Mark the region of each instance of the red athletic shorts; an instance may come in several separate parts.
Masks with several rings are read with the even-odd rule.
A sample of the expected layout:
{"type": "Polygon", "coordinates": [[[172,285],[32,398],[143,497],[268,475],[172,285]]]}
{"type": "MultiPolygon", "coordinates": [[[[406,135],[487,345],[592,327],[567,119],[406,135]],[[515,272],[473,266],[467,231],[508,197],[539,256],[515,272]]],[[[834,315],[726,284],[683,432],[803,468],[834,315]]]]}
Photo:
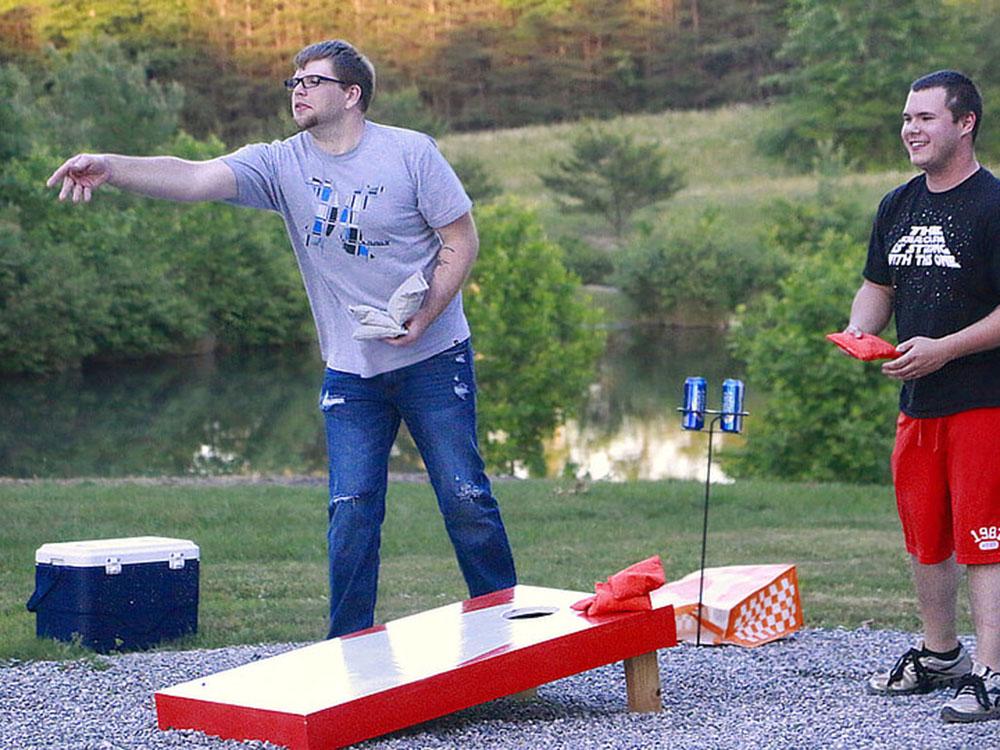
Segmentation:
{"type": "Polygon", "coordinates": [[[948,559],[953,552],[960,564],[984,564],[1000,562],[1000,408],[984,408],[965,411],[945,417],[918,419],[899,414],[892,466],[898,508],[908,552],[923,564],[936,564],[948,559]]]}

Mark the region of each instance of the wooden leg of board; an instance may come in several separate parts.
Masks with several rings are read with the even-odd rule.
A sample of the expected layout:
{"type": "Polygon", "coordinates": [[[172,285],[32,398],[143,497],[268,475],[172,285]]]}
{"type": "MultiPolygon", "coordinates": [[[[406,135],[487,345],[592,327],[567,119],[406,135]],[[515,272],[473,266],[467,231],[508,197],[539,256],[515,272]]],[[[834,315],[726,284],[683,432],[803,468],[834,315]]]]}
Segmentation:
{"type": "Polygon", "coordinates": [[[627,659],[624,662],[629,712],[658,712],[662,710],[661,689],[656,651],[627,659]]]}
{"type": "Polygon", "coordinates": [[[537,686],[536,688],[532,688],[516,693],[511,696],[515,699],[521,701],[530,701],[537,698],[537,686]]]}

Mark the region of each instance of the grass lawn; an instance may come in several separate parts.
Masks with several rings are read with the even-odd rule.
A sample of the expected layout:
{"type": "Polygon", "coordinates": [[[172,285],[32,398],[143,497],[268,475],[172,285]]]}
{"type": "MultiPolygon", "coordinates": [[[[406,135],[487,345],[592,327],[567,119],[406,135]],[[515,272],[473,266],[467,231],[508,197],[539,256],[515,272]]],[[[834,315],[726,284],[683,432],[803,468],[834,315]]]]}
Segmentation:
{"type": "MultiPolygon", "coordinates": [[[[0,484],[0,659],[71,658],[83,653],[74,647],[34,638],[34,616],[23,607],[33,589],[34,549],[46,542],[125,536],[158,535],[193,539],[201,548],[200,633],[174,646],[188,648],[260,642],[317,640],[324,635],[326,606],[325,491],[319,487],[261,485],[209,486],[37,482],[0,484]]],[[[885,627],[916,630],[915,605],[890,488],[790,483],[748,482],[713,487],[707,565],[792,562],[798,566],[807,626],[885,627]]],[[[697,482],[596,483],[580,487],[562,480],[498,481],[497,486],[523,583],[592,591],[593,582],[654,553],[662,554],[669,580],[698,569],[703,485],[697,482]]],[[[397,482],[391,486],[384,540],[378,620],[383,621],[463,598],[465,591],[428,485],[397,482]]]]}

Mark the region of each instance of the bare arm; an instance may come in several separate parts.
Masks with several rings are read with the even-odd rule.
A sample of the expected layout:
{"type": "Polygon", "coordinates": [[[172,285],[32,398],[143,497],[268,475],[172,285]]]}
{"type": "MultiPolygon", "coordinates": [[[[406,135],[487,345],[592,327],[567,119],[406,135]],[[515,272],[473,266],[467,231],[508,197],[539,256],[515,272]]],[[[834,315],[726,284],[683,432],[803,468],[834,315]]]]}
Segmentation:
{"type": "Polygon", "coordinates": [[[469,212],[455,221],[437,230],[442,244],[423,305],[406,324],[408,332],[405,336],[382,340],[394,346],[405,346],[415,341],[444,310],[459,291],[467,278],[478,253],[479,241],[474,222],[469,212]]]}
{"type": "Polygon", "coordinates": [[[1000,306],[984,318],[958,331],[937,339],[917,336],[900,343],[897,347],[897,351],[902,352],[901,356],[883,365],[882,372],[893,379],[906,380],[916,379],[935,372],[952,360],[971,354],[1000,347],[1000,306]]]}
{"type": "Polygon", "coordinates": [[[860,337],[861,333],[878,334],[886,327],[892,315],[894,295],[893,287],[878,284],[865,280],[855,296],[852,304],[849,323],[844,331],[860,337]]]}
{"type": "Polygon", "coordinates": [[[236,179],[231,169],[220,159],[196,162],[169,156],[139,157],[104,154],[80,154],[68,160],[55,171],[46,183],[49,188],[61,184],[59,200],[71,199],[74,203],[91,200],[93,190],[106,183],[127,191],[152,197],[180,201],[198,201],[230,199],[236,197],[236,179]]]}

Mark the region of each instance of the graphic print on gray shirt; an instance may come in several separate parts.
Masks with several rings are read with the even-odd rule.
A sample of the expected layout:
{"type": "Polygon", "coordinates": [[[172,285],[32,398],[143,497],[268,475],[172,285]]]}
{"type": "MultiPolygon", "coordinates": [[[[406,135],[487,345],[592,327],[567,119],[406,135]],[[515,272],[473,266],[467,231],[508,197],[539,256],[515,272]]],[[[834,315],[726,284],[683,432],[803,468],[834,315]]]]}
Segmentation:
{"type": "Polygon", "coordinates": [[[367,122],[360,142],[353,150],[338,156],[320,150],[306,131],[279,142],[247,145],[223,159],[236,175],[237,195],[230,203],[281,213],[298,262],[317,327],[322,356],[329,368],[369,377],[422,361],[469,337],[460,293],[411,346],[395,347],[378,340],[356,340],[351,336],[358,324],[347,308],[361,304],[384,309],[394,291],[418,270],[429,280],[441,243],[434,229],[448,225],[469,211],[472,204],[461,183],[429,135],[367,122]]]}

